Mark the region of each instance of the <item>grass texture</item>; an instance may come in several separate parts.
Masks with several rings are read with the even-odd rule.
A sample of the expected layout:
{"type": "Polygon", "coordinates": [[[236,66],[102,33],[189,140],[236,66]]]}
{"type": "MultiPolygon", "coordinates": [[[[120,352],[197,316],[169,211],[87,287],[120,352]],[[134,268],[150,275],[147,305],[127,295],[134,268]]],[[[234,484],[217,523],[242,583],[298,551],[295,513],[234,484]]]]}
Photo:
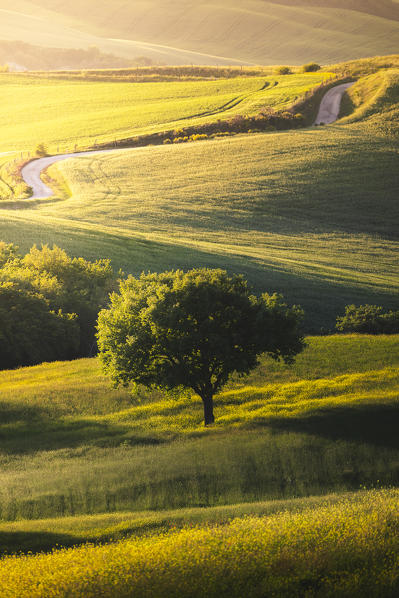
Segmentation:
{"type": "Polygon", "coordinates": [[[398,337],[337,336],[309,339],[309,346],[292,369],[263,360],[258,369],[247,380],[232,380],[229,387],[217,397],[215,403],[216,425],[210,429],[203,428],[201,404],[199,398],[183,395],[172,397],[158,392],[111,390],[94,359],[50,364],[1,373],[1,469],[0,517],[7,521],[126,511],[158,510],[217,505],[314,495],[346,490],[356,490],[362,485],[395,485],[399,482],[397,433],[398,415],[398,337]],[[270,382],[266,384],[265,375],[268,370],[270,382]]]}
{"type": "Polygon", "coordinates": [[[297,513],[286,512],[267,517],[235,519],[224,525],[189,528],[143,539],[127,540],[105,546],[92,546],[56,551],[48,555],[11,557],[1,562],[0,581],[4,598],[104,597],[185,597],[216,596],[283,597],[296,595],[394,598],[399,586],[398,551],[398,491],[373,491],[351,498],[344,498],[335,505],[322,506],[297,513]]]}
{"type": "Polygon", "coordinates": [[[38,143],[45,143],[50,153],[60,153],[86,149],[96,143],[110,142],[143,134],[176,129],[182,126],[189,126],[231,117],[237,114],[254,115],[263,107],[279,109],[286,107],[309,90],[330,78],[332,74],[319,72],[276,77],[238,77],[223,80],[144,83],[77,81],[67,79],[54,79],[22,74],[2,74],[0,78],[2,93],[0,108],[0,125],[3,132],[0,151],[33,151],[38,143]]]}
{"type": "Polygon", "coordinates": [[[0,234],[2,239],[16,243],[26,250],[34,243],[55,243],[76,255],[88,258],[110,257],[115,267],[134,274],[149,270],[160,271],[173,267],[189,268],[196,266],[220,267],[244,274],[258,291],[280,291],[293,303],[300,303],[306,312],[305,328],[310,333],[333,328],[336,316],[350,303],[371,303],[397,309],[398,296],[397,239],[397,137],[398,91],[397,70],[390,68],[362,78],[353,88],[353,94],[360,94],[360,101],[348,99],[351,123],[289,132],[244,135],[187,144],[126,150],[62,162],[49,171],[52,177],[59,179],[66,192],[46,201],[3,202],[0,234]]]}
{"type": "Polygon", "coordinates": [[[187,0],[149,0],[139,3],[129,3],[124,0],[116,0],[112,4],[90,0],[84,2],[59,0],[19,0],[11,9],[8,0],[0,0],[0,8],[4,9],[0,23],[0,39],[21,39],[37,45],[80,48],[95,44],[103,51],[130,58],[144,56],[168,64],[216,64],[231,63],[235,60],[261,64],[301,64],[314,60],[324,64],[354,58],[397,52],[399,33],[397,5],[389,0],[356,0],[349,2],[338,1],[330,2],[315,0],[278,1],[250,0],[244,4],[238,0],[229,0],[216,4],[187,0]]]}

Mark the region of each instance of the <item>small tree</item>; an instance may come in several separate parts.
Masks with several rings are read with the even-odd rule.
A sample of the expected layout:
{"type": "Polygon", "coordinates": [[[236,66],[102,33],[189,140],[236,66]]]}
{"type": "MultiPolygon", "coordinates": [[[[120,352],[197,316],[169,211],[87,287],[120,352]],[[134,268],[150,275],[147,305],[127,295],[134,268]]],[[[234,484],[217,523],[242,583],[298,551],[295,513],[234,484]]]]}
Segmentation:
{"type": "Polygon", "coordinates": [[[292,74],[292,71],[290,67],[288,66],[280,66],[275,69],[275,74],[278,75],[287,75],[292,74]]]}
{"type": "Polygon", "coordinates": [[[312,62],[305,64],[302,66],[302,70],[304,73],[309,72],[316,72],[320,70],[321,68],[321,66],[319,64],[312,62]]]}
{"type": "Polygon", "coordinates": [[[349,332],[375,334],[394,334],[399,333],[399,311],[391,311],[384,313],[381,306],[365,304],[360,306],[350,305],[346,306],[344,316],[337,318],[336,329],[342,332],[349,332]]]}
{"type": "Polygon", "coordinates": [[[36,147],[35,154],[40,157],[45,157],[49,155],[48,152],[47,148],[44,143],[39,143],[36,147]]]}
{"type": "Polygon", "coordinates": [[[120,283],[120,292],[112,294],[110,308],[100,311],[98,323],[98,344],[102,363],[116,385],[127,385],[131,382],[168,389],[184,387],[193,389],[203,400],[205,425],[214,423],[213,396],[225,385],[231,373],[248,374],[257,364],[257,355],[266,352],[274,358],[290,362],[305,346],[298,328],[303,312],[298,307],[287,308],[280,295],[263,295],[259,299],[251,294],[245,280],[240,276],[229,277],[224,270],[197,269],[188,272],[174,271],[161,274],[142,274],[139,280],[131,277],[120,283]]]}

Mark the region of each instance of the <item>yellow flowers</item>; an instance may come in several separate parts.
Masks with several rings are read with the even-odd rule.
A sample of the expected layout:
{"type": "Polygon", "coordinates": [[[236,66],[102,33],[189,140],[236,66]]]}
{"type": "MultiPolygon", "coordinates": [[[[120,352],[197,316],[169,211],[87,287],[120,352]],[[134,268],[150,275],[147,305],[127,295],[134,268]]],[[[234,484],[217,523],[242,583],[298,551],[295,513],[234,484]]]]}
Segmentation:
{"type": "Polygon", "coordinates": [[[1,598],[67,598],[128,597],[141,598],[228,597],[349,596],[379,596],[383,597],[394,596],[399,583],[398,551],[399,545],[399,490],[359,492],[337,504],[297,513],[282,513],[268,517],[235,519],[226,525],[191,528],[139,540],[127,540],[103,546],[88,545],[74,549],[55,551],[48,555],[14,557],[3,559],[0,569],[1,598]]]}

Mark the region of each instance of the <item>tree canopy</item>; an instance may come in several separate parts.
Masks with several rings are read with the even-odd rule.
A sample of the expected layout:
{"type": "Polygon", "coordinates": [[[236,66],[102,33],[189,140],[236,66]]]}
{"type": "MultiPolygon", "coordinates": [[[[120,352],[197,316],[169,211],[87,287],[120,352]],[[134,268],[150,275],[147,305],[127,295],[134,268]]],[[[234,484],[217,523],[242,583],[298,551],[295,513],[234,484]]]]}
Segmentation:
{"type": "Polygon", "coordinates": [[[73,258],[67,255],[65,251],[55,246],[51,249],[45,245],[40,249],[35,246],[24,256],[20,255],[17,249],[13,244],[0,243],[0,369],[8,368],[61,359],[70,359],[91,354],[95,345],[95,326],[99,310],[107,304],[109,293],[116,288],[116,278],[108,260],[87,261],[82,258],[73,258]]]}
{"type": "Polygon", "coordinates": [[[170,389],[184,387],[193,389],[203,400],[205,425],[213,423],[213,397],[224,385],[232,373],[247,374],[257,365],[257,355],[266,352],[274,358],[290,362],[305,346],[299,327],[303,311],[296,307],[288,308],[279,294],[256,297],[251,293],[247,283],[241,276],[229,276],[224,270],[195,269],[188,272],[172,271],[159,274],[142,274],[140,278],[131,277],[120,283],[119,293],[112,293],[110,307],[100,312],[98,322],[98,338],[99,354],[105,369],[110,375],[115,385],[134,383],[170,389]]]}
{"type": "Polygon", "coordinates": [[[367,304],[358,306],[352,305],[346,305],[344,316],[337,317],[336,329],[342,332],[349,332],[373,334],[395,334],[399,333],[399,310],[384,312],[382,306],[371,305],[367,304]]]}

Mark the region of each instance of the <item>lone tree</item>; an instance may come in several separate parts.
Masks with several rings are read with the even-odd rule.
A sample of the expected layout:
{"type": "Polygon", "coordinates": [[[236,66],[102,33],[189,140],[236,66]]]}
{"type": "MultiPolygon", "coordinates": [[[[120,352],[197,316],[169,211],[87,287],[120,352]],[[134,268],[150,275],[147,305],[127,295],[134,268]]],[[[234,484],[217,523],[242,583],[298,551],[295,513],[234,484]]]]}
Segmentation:
{"type": "Polygon", "coordinates": [[[213,396],[225,385],[231,373],[246,374],[258,364],[257,356],[265,352],[274,358],[290,362],[305,346],[298,328],[303,312],[298,307],[287,308],[280,295],[263,295],[258,298],[251,294],[246,281],[240,276],[228,276],[224,270],[195,269],[188,272],[174,271],[157,274],[142,274],[139,279],[131,277],[120,283],[120,293],[112,293],[110,307],[100,312],[98,322],[98,343],[101,360],[116,386],[121,384],[126,386],[131,382],[168,389],[184,387],[193,389],[203,400],[205,426],[214,423],[213,396]]]}

